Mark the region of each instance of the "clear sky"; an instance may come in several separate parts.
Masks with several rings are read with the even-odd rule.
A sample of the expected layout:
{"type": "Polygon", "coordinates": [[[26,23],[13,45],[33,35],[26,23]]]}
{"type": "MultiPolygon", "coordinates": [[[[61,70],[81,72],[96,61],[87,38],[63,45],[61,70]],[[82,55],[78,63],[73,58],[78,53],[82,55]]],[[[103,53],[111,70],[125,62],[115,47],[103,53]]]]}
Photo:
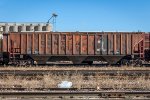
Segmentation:
{"type": "Polygon", "coordinates": [[[58,14],[57,21],[57,31],[139,31],[137,30],[142,31],[150,32],[150,0],[0,0],[0,21],[3,22],[47,22],[47,21],[54,12],[58,14]]]}

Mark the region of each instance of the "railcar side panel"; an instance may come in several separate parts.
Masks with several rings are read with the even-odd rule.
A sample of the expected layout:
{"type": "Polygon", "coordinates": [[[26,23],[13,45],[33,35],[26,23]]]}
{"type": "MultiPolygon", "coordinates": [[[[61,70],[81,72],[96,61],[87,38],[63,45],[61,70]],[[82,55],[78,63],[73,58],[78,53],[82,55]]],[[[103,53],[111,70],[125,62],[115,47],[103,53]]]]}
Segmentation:
{"type": "MultiPolygon", "coordinates": [[[[25,33],[21,34],[17,33],[10,33],[10,36],[9,34],[7,35],[4,34],[3,39],[3,51],[6,52],[10,50],[12,48],[10,47],[17,48],[21,48],[21,53],[24,54],[49,54],[57,54],[66,55],[64,54],[71,55],[73,54],[78,55],[85,55],[87,54],[92,55],[96,54],[97,55],[106,55],[108,52],[108,55],[119,54],[123,55],[130,54],[139,50],[138,44],[143,40],[143,34],[127,33],[96,33],[98,34],[93,33],[87,34],[89,33],[62,33],[64,34],[58,33],[25,33]]],[[[145,37],[145,48],[149,48],[150,47],[147,41],[150,39],[146,36],[145,37]]]]}
{"type": "Polygon", "coordinates": [[[26,54],[27,52],[27,34],[21,34],[21,54],[26,54]]]}
{"type": "Polygon", "coordinates": [[[37,58],[40,56],[45,57],[43,61],[44,62],[45,62],[49,59],[57,60],[61,60],[63,59],[68,60],[68,59],[74,62],[75,63],[80,63],[83,61],[97,61],[101,60],[102,61],[113,62],[113,63],[118,61],[123,57],[129,55],[136,55],[139,57],[143,57],[142,53],[146,49],[144,48],[149,49],[150,47],[149,43],[150,35],[146,35],[143,33],[138,33],[132,32],[134,33],[118,32],[88,32],[90,33],[84,32],[47,32],[43,33],[37,32],[29,32],[31,33],[25,32],[21,32],[23,33],[14,33],[4,34],[3,39],[3,52],[7,52],[11,53],[12,52],[16,52],[22,54],[36,57],[36,61],[42,62],[42,58],[37,58]]]}
{"type": "Polygon", "coordinates": [[[78,34],[73,35],[73,38],[74,36],[73,41],[74,39],[73,44],[74,42],[73,47],[74,45],[73,52],[74,50],[73,54],[78,55],[80,54],[80,44],[81,40],[80,39],[80,35],[78,34]]]}
{"type": "Polygon", "coordinates": [[[65,49],[66,43],[66,35],[65,34],[61,34],[60,37],[60,43],[59,41],[60,47],[59,46],[60,50],[60,54],[62,55],[65,55],[66,51],[66,47],[65,49]]]}
{"type": "MultiPolygon", "coordinates": [[[[86,44],[86,48],[88,48],[88,54],[90,55],[94,55],[94,51],[95,47],[94,49],[95,45],[95,41],[94,37],[96,36],[93,35],[89,35],[89,36],[88,40],[89,38],[88,42],[89,41],[87,46],[86,44]]],[[[85,38],[85,40],[86,40],[86,39],[85,38]]],[[[81,48],[82,48],[82,47],[81,46],[81,48]]],[[[86,50],[85,49],[85,51],[86,51],[86,50]]]]}
{"type": "Polygon", "coordinates": [[[132,49],[131,51],[131,47],[132,43],[131,44],[132,41],[131,34],[127,34],[127,41],[126,39],[127,45],[127,54],[129,54],[130,56],[132,49]]]}
{"type": "Polygon", "coordinates": [[[27,54],[32,54],[32,34],[27,34],[27,42],[28,40],[27,47],[27,54]]]}
{"type": "Polygon", "coordinates": [[[33,53],[35,54],[38,54],[39,52],[39,47],[38,49],[39,43],[39,35],[38,34],[34,34],[34,42],[33,40],[34,44],[34,48],[33,51],[34,49],[33,53]]]}
{"type": "Polygon", "coordinates": [[[48,33],[47,36],[47,54],[51,54],[52,48],[52,34],[48,33]]]}
{"type": "Polygon", "coordinates": [[[66,42],[67,40],[66,47],[66,54],[71,55],[73,54],[73,35],[71,34],[67,34],[66,40],[67,38],[66,42]]]}
{"type": "Polygon", "coordinates": [[[116,50],[115,54],[119,55],[120,53],[121,55],[120,49],[121,45],[120,47],[121,44],[120,41],[121,41],[121,37],[119,36],[121,36],[119,32],[117,35],[116,33],[116,43],[115,41],[116,46],[116,50]]]}
{"type": "Polygon", "coordinates": [[[126,34],[122,34],[122,39],[121,44],[122,46],[121,50],[122,48],[121,52],[122,50],[121,54],[125,55],[126,53],[126,34]]]}
{"type": "Polygon", "coordinates": [[[131,34],[133,35],[132,38],[132,49],[133,53],[139,53],[139,43],[143,41],[144,37],[144,34],[131,34]]]}
{"type": "Polygon", "coordinates": [[[39,43],[38,44],[39,54],[41,54],[41,34],[37,34],[39,35],[38,38],[39,36],[38,41],[39,43]]]}
{"type": "Polygon", "coordinates": [[[2,39],[0,39],[0,53],[2,53],[2,39]]]}
{"type": "Polygon", "coordinates": [[[45,42],[46,38],[46,35],[44,34],[39,35],[41,36],[41,49],[40,54],[45,54],[46,48],[45,49],[46,45],[46,40],[45,42]]]}
{"type": "Polygon", "coordinates": [[[96,52],[95,50],[96,54],[100,55],[101,53],[102,55],[102,42],[103,44],[102,38],[102,34],[97,34],[96,39],[96,45],[97,43],[96,48],[96,52]]]}
{"type": "Polygon", "coordinates": [[[107,55],[108,53],[108,35],[106,34],[101,35],[104,36],[102,38],[101,47],[102,53],[103,55],[107,55]]]}
{"type": "Polygon", "coordinates": [[[114,55],[114,48],[113,50],[114,46],[114,42],[113,44],[114,40],[113,41],[114,37],[113,33],[109,33],[108,36],[108,54],[112,55],[113,53],[114,55]]]}
{"type": "Polygon", "coordinates": [[[6,34],[4,35],[3,36],[3,52],[8,52],[8,35],[6,34]]]}
{"type": "Polygon", "coordinates": [[[20,53],[21,52],[20,48],[21,50],[21,34],[11,34],[7,37],[9,37],[8,42],[10,45],[11,46],[7,46],[10,48],[8,48],[10,52],[16,53],[20,53]]]}
{"type": "Polygon", "coordinates": [[[87,42],[88,40],[88,36],[86,35],[81,35],[81,54],[85,55],[86,53],[87,55],[87,48],[90,52],[91,49],[87,47],[92,45],[88,44],[90,45],[86,44],[89,42],[87,42]]]}
{"type": "Polygon", "coordinates": [[[150,49],[150,34],[145,34],[145,38],[144,36],[145,40],[145,49],[148,49],[146,50],[150,49]]]}

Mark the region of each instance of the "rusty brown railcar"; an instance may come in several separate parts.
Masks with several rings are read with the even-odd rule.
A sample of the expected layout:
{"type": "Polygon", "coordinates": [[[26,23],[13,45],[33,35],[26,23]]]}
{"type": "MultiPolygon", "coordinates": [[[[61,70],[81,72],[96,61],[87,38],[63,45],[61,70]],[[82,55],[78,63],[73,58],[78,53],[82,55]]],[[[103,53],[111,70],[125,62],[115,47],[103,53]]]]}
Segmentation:
{"type": "Polygon", "coordinates": [[[57,61],[71,61],[75,64],[83,63],[83,62],[91,64],[94,61],[108,62],[110,64],[114,64],[118,62],[122,59],[128,57],[129,60],[134,54],[134,57],[144,58],[144,51],[146,46],[149,50],[149,44],[145,43],[145,39],[147,39],[145,33],[141,32],[25,32],[17,33],[13,32],[8,34],[3,34],[3,52],[5,52],[10,53],[11,57],[15,56],[19,57],[23,59],[29,57],[35,61],[39,64],[45,64],[46,62],[57,61]]]}

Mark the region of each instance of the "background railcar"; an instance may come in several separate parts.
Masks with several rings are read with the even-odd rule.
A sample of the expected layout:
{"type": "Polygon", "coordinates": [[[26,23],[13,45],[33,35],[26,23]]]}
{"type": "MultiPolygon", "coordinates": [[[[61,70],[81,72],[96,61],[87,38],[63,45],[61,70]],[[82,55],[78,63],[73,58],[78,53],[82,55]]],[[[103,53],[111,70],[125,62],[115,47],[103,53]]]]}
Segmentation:
{"type": "Polygon", "coordinates": [[[101,62],[106,62],[110,64],[122,63],[126,63],[133,59],[144,59],[145,61],[145,57],[148,61],[149,55],[148,56],[150,45],[149,41],[150,39],[149,37],[150,35],[143,32],[19,32],[11,32],[7,34],[3,34],[3,39],[2,41],[3,45],[2,47],[4,63],[11,63],[9,62],[16,63],[24,63],[26,62],[31,63],[35,62],[38,64],[46,64],[47,62],[64,61],[70,61],[74,64],[86,63],[91,64],[96,61],[101,62]]]}

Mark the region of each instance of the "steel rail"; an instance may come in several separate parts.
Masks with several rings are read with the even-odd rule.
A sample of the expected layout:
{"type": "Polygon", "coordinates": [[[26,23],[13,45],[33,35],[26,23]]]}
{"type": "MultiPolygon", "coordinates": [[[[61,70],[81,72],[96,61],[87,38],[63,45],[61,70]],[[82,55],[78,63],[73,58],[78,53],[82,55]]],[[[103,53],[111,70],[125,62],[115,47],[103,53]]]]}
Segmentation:
{"type": "MultiPolygon", "coordinates": [[[[92,65],[86,64],[86,63],[83,63],[83,64],[73,64],[73,63],[50,63],[50,64],[38,64],[38,65],[32,65],[32,66],[43,66],[44,67],[45,66],[53,67],[53,66],[59,66],[59,67],[62,67],[62,66],[69,66],[69,67],[73,67],[73,66],[80,67],[80,66],[90,66],[90,67],[110,67],[111,66],[111,67],[122,67],[122,66],[126,66],[126,65],[118,65],[118,64],[113,64],[113,65],[110,65],[106,63],[106,64],[92,64],[92,65]]],[[[8,64],[9,66],[15,66],[18,67],[18,66],[30,66],[30,65],[15,65],[15,64],[8,64]]],[[[142,64],[142,66],[141,67],[144,66],[144,67],[150,67],[150,63],[149,64],[142,64]]],[[[4,67],[4,65],[0,64],[0,67],[4,67]]],[[[139,66],[133,66],[133,67],[139,67],[139,66]]],[[[132,65],[131,65],[132,66],[132,65]]]]}
{"type": "Polygon", "coordinates": [[[117,75],[148,75],[150,74],[150,70],[0,70],[0,75],[5,75],[9,74],[18,75],[34,75],[39,74],[37,75],[52,74],[75,74],[77,73],[80,74],[78,73],[83,74],[102,74],[117,75]]]}
{"type": "Polygon", "coordinates": [[[148,99],[150,99],[150,91],[70,91],[66,90],[68,91],[1,91],[0,93],[0,97],[48,97],[57,96],[61,98],[66,97],[70,98],[74,98],[76,96],[81,96],[79,97],[86,96],[94,96],[100,98],[126,98],[127,96],[130,97],[140,97],[140,96],[144,97],[148,99]]]}
{"type": "MultiPolygon", "coordinates": [[[[101,89],[93,88],[79,88],[81,89],[75,88],[24,88],[17,86],[19,87],[15,86],[14,88],[0,88],[0,90],[7,91],[22,91],[31,90],[29,89],[36,91],[67,91],[65,90],[72,91],[93,91],[97,90],[96,91],[100,90],[103,91],[101,90],[106,91],[111,91],[115,89],[113,88],[99,88],[101,89]]],[[[127,92],[127,90],[138,91],[138,90],[145,91],[145,90],[150,91],[150,89],[144,89],[140,88],[136,87],[138,88],[122,88],[122,90],[126,90],[127,92]]],[[[119,91],[119,88],[115,88],[116,91],[118,89],[119,91]]]]}
{"type": "Polygon", "coordinates": [[[150,97],[150,91],[114,91],[116,90],[110,91],[75,91],[61,90],[55,90],[57,91],[54,90],[52,91],[0,91],[0,95],[32,95],[30,94],[37,95],[46,95],[61,94],[67,94],[65,95],[70,94],[95,94],[110,93],[115,93],[118,94],[116,93],[131,94],[148,94],[150,97]]]}

